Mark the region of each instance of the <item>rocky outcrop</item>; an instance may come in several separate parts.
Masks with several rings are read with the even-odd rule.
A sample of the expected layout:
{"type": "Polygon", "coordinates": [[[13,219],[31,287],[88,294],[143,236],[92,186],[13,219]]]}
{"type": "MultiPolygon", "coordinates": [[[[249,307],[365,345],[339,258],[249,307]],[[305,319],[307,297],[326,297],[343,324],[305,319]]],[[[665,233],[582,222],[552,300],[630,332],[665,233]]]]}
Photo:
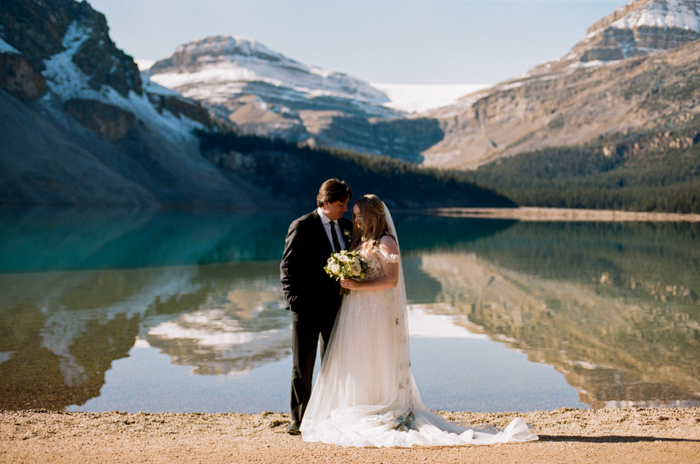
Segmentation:
{"type": "Polygon", "coordinates": [[[625,156],[633,158],[656,153],[662,153],[671,150],[688,150],[698,144],[700,144],[700,131],[695,130],[679,133],[672,131],[667,131],[657,135],[631,137],[626,140],[622,140],[616,143],[604,144],[600,150],[605,157],[623,157],[625,156]]]}
{"type": "Polygon", "coordinates": [[[72,99],[65,103],[66,110],[69,114],[86,127],[105,137],[108,140],[113,142],[127,137],[136,125],[136,119],[134,114],[115,106],[106,104],[95,100],[79,99],[72,99]]]}
{"type": "Polygon", "coordinates": [[[141,91],[141,82],[138,69],[132,58],[116,47],[109,36],[107,23],[103,14],[96,11],[86,2],[77,2],[73,0],[44,0],[40,2],[21,0],[19,1],[2,1],[2,13],[0,17],[0,34],[7,43],[18,50],[31,61],[38,70],[43,71],[46,67],[44,61],[65,49],[65,37],[72,25],[76,24],[80,26],[78,30],[84,35],[84,39],[73,57],[73,61],[79,69],[89,77],[92,88],[98,91],[101,85],[109,85],[125,97],[131,89],[139,95],[141,91]]]}
{"type": "MultiPolygon", "coordinates": [[[[45,2],[20,1],[11,3],[0,21],[0,33],[6,44],[17,53],[0,53],[0,86],[13,95],[27,99],[40,97],[48,85],[64,103],[68,113],[81,123],[112,141],[125,138],[133,127],[136,117],[127,105],[119,105],[103,95],[113,90],[122,97],[129,99],[130,91],[139,97],[144,91],[139,70],[133,59],[117,48],[109,36],[105,16],[92,9],[87,2],[79,3],[72,0],[50,0],[45,2]],[[65,74],[74,74],[69,80],[65,74]],[[90,89],[99,93],[90,94],[90,89]]],[[[176,116],[182,116],[200,123],[206,128],[212,128],[212,123],[207,111],[198,104],[179,95],[161,95],[156,92],[148,98],[160,113],[164,109],[176,116]]]]}
{"type": "Polygon", "coordinates": [[[200,105],[190,100],[175,96],[165,95],[149,94],[148,97],[150,101],[158,111],[160,113],[165,110],[177,116],[181,115],[191,120],[198,122],[208,129],[213,129],[213,124],[212,119],[208,111],[200,105]]]}
{"type": "Polygon", "coordinates": [[[16,54],[4,53],[0,53],[0,88],[2,88],[15,97],[25,100],[35,99],[43,95],[46,89],[46,80],[40,72],[26,57],[16,54]]]}
{"type": "Polygon", "coordinates": [[[114,89],[120,94],[126,98],[131,90],[140,96],[142,92],[140,74],[137,66],[132,58],[117,48],[108,36],[108,29],[103,15],[95,12],[91,19],[95,23],[92,29],[92,34],[84,41],[82,45],[73,56],[73,61],[79,69],[89,76],[91,87],[98,91],[104,84],[114,89]]]}

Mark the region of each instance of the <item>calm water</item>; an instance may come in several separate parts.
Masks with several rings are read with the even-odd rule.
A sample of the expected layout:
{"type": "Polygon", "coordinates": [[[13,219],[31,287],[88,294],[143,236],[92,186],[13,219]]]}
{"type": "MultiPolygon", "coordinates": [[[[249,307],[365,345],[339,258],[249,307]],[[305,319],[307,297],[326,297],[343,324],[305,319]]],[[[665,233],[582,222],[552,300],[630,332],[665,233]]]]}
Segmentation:
{"type": "MultiPolygon", "coordinates": [[[[291,362],[289,314],[284,310],[278,267],[287,226],[297,214],[192,213],[121,210],[32,209],[0,209],[0,409],[41,408],[80,411],[139,411],[256,412],[266,410],[287,411],[291,362]]],[[[524,411],[565,407],[700,406],[700,224],[615,223],[536,223],[396,215],[407,285],[413,372],[426,405],[437,410],[524,411]]]]}

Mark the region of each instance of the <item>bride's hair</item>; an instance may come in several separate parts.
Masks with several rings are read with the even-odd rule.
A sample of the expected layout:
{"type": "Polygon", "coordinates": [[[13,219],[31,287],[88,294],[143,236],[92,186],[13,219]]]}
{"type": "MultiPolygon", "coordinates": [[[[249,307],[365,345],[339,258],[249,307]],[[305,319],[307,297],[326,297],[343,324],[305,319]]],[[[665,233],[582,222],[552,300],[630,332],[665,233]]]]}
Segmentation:
{"type": "Polygon", "coordinates": [[[360,243],[364,243],[364,246],[368,246],[375,247],[383,235],[389,235],[395,240],[389,229],[384,212],[384,206],[381,200],[375,194],[367,194],[356,201],[353,206],[353,247],[357,247],[360,243]],[[362,227],[358,227],[355,221],[355,216],[354,207],[357,206],[360,212],[362,227]]]}

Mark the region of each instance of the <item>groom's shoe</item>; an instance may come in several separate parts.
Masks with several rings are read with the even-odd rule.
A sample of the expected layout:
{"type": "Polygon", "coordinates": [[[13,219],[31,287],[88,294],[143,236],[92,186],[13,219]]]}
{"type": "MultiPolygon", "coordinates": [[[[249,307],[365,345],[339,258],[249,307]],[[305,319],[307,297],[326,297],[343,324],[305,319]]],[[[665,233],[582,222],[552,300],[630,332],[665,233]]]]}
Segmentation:
{"type": "Polygon", "coordinates": [[[300,430],[300,425],[299,421],[293,420],[289,425],[287,428],[287,432],[291,435],[298,435],[301,433],[300,430]]]}

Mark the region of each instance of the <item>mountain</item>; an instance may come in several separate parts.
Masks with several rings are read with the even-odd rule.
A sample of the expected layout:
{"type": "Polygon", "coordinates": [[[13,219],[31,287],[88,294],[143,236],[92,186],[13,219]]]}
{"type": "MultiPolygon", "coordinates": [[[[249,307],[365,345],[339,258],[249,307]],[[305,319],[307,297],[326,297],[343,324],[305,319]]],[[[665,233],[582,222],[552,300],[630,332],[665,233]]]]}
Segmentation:
{"type": "Polygon", "coordinates": [[[562,147],[586,144],[614,134],[668,130],[686,126],[697,120],[700,110],[700,5],[697,0],[644,0],[634,1],[591,26],[586,37],[572,48],[571,52],[561,59],[538,66],[526,74],[464,97],[456,104],[421,114],[427,118],[436,118],[445,138],[422,153],[425,165],[463,169],[472,169],[492,161],[549,147],[562,147]]]}
{"type": "Polygon", "coordinates": [[[214,36],[197,40],[181,45],[171,57],[156,62],[150,69],[154,81],[167,87],[181,89],[184,95],[195,99],[215,102],[235,112],[236,106],[229,99],[232,92],[235,96],[246,95],[259,95],[267,100],[287,105],[291,109],[304,109],[315,103],[327,109],[355,110],[359,114],[371,114],[379,117],[397,114],[378,105],[389,101],[386,95],[364,82],[341,73],[331,72],[305,65],[284,56],[251,39],[234,36],[214,36]]]}
{"type": "Polygon", "coordinates": [[[411,161],[421,161],[420,152],[439,141],[443,136],[435,121],[423,118],[406,119],[400,112],[382,105],[389,102],[387,95],[367,83],[343,73],[331,72],[297,62],[251,39],[233,36],[212,36],[181,45],[172,56],[156,62],[148,72],[151,80],[201,103],[217,115],[235,124],[243,134],[280,137],[289,142],[353,150],[374,154],[382,154],[411,161]]]}
{"type": "Polygon", "coordinates": [[[0,153],[0,204],[50,204],[184,206],[211,205],[244,207],[265,201],[258,190],[241,179],[233,181],[200,155],[198,138],[191,131],[211,129],[213,124],[207,112],[198,104],[174,92],[143,80],[133,59],[117,48],[110,38],[106,18],[87,3],[70,0],[1,0],[0,24],[0,137],[4,141],[0,153]]]}
{"type": "MultiPolygon", "coordinates": [[[[315,148],[313,139],[299,145],[297,137],[287,141],[239,134],[231,122],[218,117],[228,107],[206,103],[207,107],[151,80],[148,73],[141,74],[133,58],[118,49],[109,36],[106,18],[83,0],[0,0],[0,155],[0,205],[142,206],[164,208],[284,209],[313,206],[318,186],[329,177],[346,177],[360,194],[381,190],[388,204],[408,206],[513,206],[511,200],[475,185],[460,174],[439,172],[380,157],[372,160],[356,153],[315,148]]],[[[332,133],[354,142],[353,147],[369,146],[376,141],[401,147],[405,156],[415,155],[434,142],[420,146],[407,135],[435,124],[431,121],[377,118],[399,114],[380,105],[386,96],[365,83],[340,74],[325,72],[296,63],[251,41],[227,40],[182,48],[181,54],[155,65],[154,70],[181,66],[186,77],[223,73],[229,80],[233,55],[250,67],[233,73],[269,73],[243,85],[277,102],[261,110],[274,126],[303,114],[305,124],[317,117],[318,140],[332,133]],[[278,84],[281,77],[292,83],[290,88],[278,84]],[[363,146],[367,130],[373,134],[363,146]]],[[[237,110],[257,114],[259,97],[248,93],[251,104],[237,110]]],[[[212,87],[199,89],[205,93],[218,89],[218,80],[212,87]]],[[[282,135],[272,130],[266,135],[282,135]]]]}
{"type": "Polygon", "coordinates": [[[638,56],[647,55],[654,52],[671,50],[683,44],[700,38],[700,3],[696,0],[634,0],[593,24],[588,28],[586,37],[572,48],[570,53],[556,64],[567,66],[588,66],[638,56]]]}

